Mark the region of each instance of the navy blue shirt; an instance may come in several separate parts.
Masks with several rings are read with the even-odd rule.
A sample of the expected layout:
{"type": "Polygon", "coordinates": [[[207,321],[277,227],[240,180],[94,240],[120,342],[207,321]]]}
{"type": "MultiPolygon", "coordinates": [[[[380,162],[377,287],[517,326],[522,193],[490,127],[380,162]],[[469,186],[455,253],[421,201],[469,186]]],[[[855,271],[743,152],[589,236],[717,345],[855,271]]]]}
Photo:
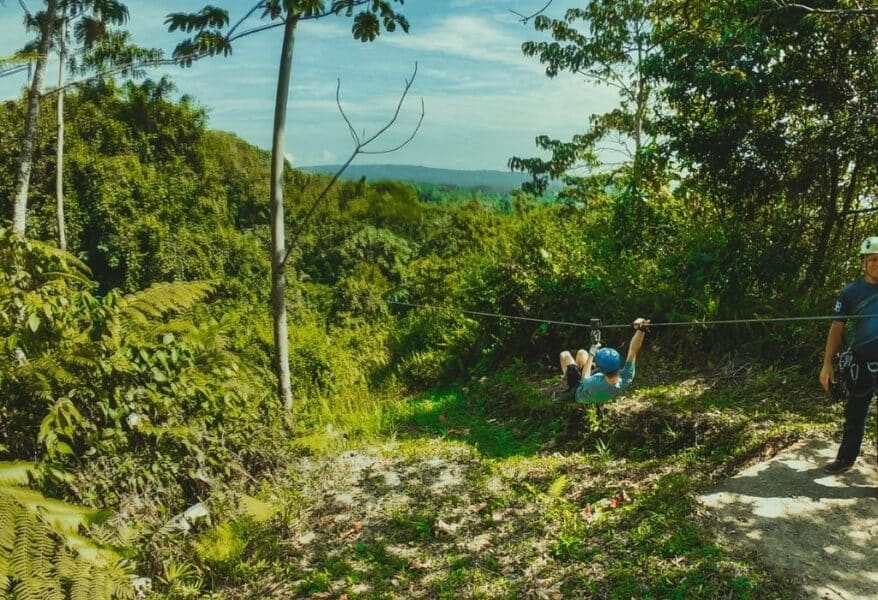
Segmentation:
{"type": "MultiPolygon", "coordinates": [[[[857,315],[878,315],[878,284],[871,284],[860,278],[844,287],[841,292],[834,306],[832,314],[839,317],[843,321],[845,316],[857,315]]],[[[853,319],[853,326],[852,347],[856,355],[866,360],[874,361],[878,359],[878,317],[853,319]]]]}

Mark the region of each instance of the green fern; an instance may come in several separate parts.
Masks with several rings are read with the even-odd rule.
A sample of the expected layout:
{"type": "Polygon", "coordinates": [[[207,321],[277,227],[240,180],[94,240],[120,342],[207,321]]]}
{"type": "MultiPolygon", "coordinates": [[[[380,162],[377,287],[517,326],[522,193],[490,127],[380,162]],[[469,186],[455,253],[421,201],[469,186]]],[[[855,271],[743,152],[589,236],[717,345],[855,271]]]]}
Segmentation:
{"type": "Polygon", "coordinates": [[[569,478],[565,475],[561,475],[553,481],[549,488],[548,495],[553,498],[561,498],[569,488],[570,484],[569,478]]]}
{"type": "Polygon", "coordinates": [[[203,534],[192,543],[197,555],[203,561],[218,566],[233,564],[242,556],[247,544],[245,532],[242,526],[236,522],[226,522],[218,525],[203,534]]]}
{"type": "Polygon", "coordinates": [[[181,282],[157,283],[141,291],[123,296],[118,302],[119,313],[123,319],[120,323],[124,329],[133,326],[145,327],[172,312],[178,312],[190,309],[198,303],[204,300],[215,288],[215,283],[206,281],[196,281],[194,282],[181,282]]]}
{"type": "Polygon", "coordinates": [[[33,465],[18,462],[14,463],[0,463],[0,489],[0,595],[5,598],[23,599],[30,598],[48,599],[85,598],[93,599],[134,597],[129,582],[131,578],[130,570],[122,556],[109,547],[101,546],[77,533],[81,527],[101,519],[106,516],[101,512],[45,497],[37,491],[14,485],[27,480],[33,471],[33,465]]]}

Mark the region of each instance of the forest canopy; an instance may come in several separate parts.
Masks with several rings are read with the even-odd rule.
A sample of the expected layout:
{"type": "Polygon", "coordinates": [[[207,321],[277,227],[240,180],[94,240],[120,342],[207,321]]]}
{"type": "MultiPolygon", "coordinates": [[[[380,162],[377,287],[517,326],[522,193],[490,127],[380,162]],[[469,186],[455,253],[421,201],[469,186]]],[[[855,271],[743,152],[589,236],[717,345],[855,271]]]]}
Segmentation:
{"type": "MultiPolygon", "coordinates": [[[[25,236],[13,224],[29,97],[0,104],[0,461],[0,502],[5,528],[0,540],[0,590],[24,594],[45,584],[62,593],[102,587],[104,597],[127,595],[135,563],[167,597],[188,597],[238,584],[265,567],[253,546],[282,553],[259,524],[279,512],[255,499],[268,477],[283,481],[286,462],[375,436],[395,437],[421,393],[445,437],[472,432],[444,425],[449,413],[436,398],[463,398],[465,415],[508,417],[523,448],[530,442],[526,429],[546,411],[534,374],[555,366],[559,350],[585,346],[591,318],[621,328],[638,316],[687,325],[660,331],[649,350],[664,374],[689,373],[738,360],[755,365],[754,385],[769,388],[762,374],[792,366],[812,371],[822,353],[826,322],[812,321],[711,326],[711,322],[827,315],[841,285],[859,273],[858,243],[876,232],[878,18],[796,11],[777,2],[592,1],[563,15],[537,14],[530,20],[553,41],[527,43],[523,50],[554,76],[561,71],[618,82],[619,106],[607,114],[587,116],[587,129],[568,141],[537,137],[542,157],[509,159],[533,180],[509,194],[394,181],[340,180],[282,165],[280,197],[271,188],[271,153],[208,125],[207,109],[168,80],[96,78],[65,93],[64,194],[66,251],[60,250],[56,198],[58,124],[42,117],[35,126],[25,236]],[[279,288],[285,303],[293,406],[277,398],[277,337],[270,306],[279,288]],[[281,232],[293,239],[282,262],[273,251],[271,196],[283,198],[281,232]],[[624,140],[630,155],[620,166],[600,164],[598,146],[613,136],[624,140]],[[199,506],[208,499],[229,511],[218,523],[196,525],[199,506]],[[73,525],[64,529],[39,511],[49,497],[73,525]],[[170,540],[167,523],[198,529],[198,541],[170,540]],[[35,561],[48,561],[46,581],[27,577],[35,561]],[[70,550],[86,528],[92,553],[70,550]],[[36,540],[33,555],[13,554],[24,538],[36,540]],[[282,266],[286,288],[271,285],[282,266]],[[138,525],[119,524],[134,513],[138,525]]],[[[718,444],[695,458],[719,473],[754,452],[743,420],[732,435],[747,451],[718,444]]],[[[688,438],[682,432],[656,451],[636,425],[620,419],[623,432],[642,437],[643,447],[616,437],[632,460],[663,460],[688,438]]],[[[582,530],[575,541],[558,542],[552,555],[560,561],[584,557],[582,530]]],[[[411,540],[432,540],[442,529],[409,519],[411,540]]],[[[355,21],[355,37],[366,39],[380,27],[376,15],[355,21]]],[[[583,434],[590,444],[605,444],[594,413],[583,434]]],[[[660,475],[662,503],[677,494],[679,481],[660,475]]],[[[569,484],[557,477],[541,499],[562,497],[569,484]]],[[[331,587],[316,576],[295,588],[302,593],[331,587]]],[[[202,14],[200,43],[214,35],[210,11],[202,14]]],[[[402,22],[398,14],[378,11],[388,32],[402,22]]],[[[723,594],[738,580],[711,572],[723,594]]],[[[562,416],[539,433],[560,438],[562,416]]],[[[628,333],[611,332],[606,343],[624,347],[628,333]]],[[[772,420],[791,411],[781,403],[767,407],[772,420]]],[[[41,97],[40,114],[52,115],[54,97],[41,97]]],[[[362,547],[355,552],[373,557],[385,550],[362,547]]],[[[793,419],[783,435],[805,426],[793,419]]]]}

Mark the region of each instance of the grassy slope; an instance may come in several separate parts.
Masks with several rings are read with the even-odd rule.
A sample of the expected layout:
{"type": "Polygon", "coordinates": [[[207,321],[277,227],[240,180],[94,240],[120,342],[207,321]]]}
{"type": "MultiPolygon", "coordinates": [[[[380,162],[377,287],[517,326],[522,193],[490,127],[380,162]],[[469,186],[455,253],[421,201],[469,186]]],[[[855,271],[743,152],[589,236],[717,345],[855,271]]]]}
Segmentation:
{"type": "Polygon", "coordinates": [[[794,439],[835,430],[841,416],[815,393],[813,381],[803,381],[792,372],[737,372],[708,379],[697,377],[662,386],[649,381],[672,381],[675,373],[642,373],[634,392],[611,406],[601,421],[583,407],[552,403],[557,380],[530,382],[522,369],[512,369],[462,388],[427,393],[400,406],[396,430],[380,443],[353,446],[340,454],[304,457],[264,486],[265,496],[285,505],[284,516],[254,529],[247,553],[215,585],[229,597],[434,598],[788,598],[800,593],[779,575],[765,572],[751,556],[740,555],[718,542],[695,500],[700,491],[749,462],[766,457],[794,439]]]}

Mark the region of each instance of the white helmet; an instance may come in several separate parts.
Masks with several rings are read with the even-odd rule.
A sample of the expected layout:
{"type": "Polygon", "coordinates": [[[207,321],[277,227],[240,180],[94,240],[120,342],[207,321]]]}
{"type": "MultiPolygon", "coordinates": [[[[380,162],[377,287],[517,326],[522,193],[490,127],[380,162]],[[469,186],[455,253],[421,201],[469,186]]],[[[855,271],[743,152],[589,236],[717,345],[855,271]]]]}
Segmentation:
{"type": "Polygon", "coordinates": [[[868,237],[861,243],[859,255],[861,256],[869,254],[878,254],[878,236],[871,236],[873,237],[868,237]]]}

